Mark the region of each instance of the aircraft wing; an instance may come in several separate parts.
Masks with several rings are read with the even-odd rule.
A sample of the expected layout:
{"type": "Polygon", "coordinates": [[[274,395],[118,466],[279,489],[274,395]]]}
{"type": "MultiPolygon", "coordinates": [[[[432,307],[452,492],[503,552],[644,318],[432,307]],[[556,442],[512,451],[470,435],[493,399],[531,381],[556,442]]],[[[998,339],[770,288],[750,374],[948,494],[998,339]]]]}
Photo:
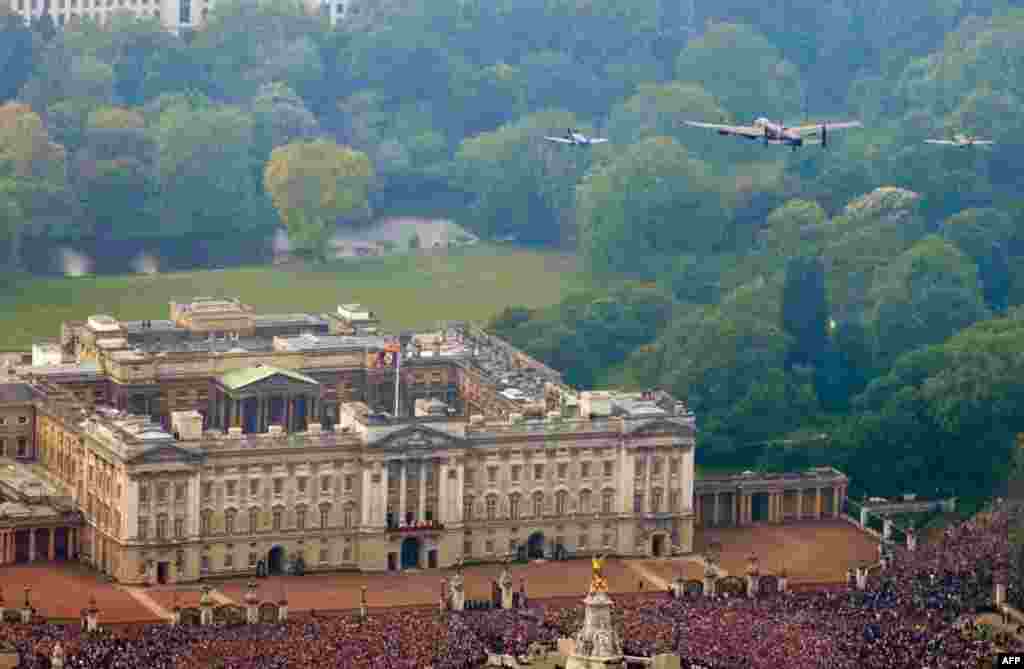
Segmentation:
{"type": "Polygon", "coordinates": [[[748,137],[761,138],[765,134],[763,129],[750,126],[734,126],[728,125],[685,121],[685,124],[693,127],[716,130],[719,134],[728,135],[735,135],[748,137]]]}
{"type": "Polygon", "coordinates": [[[979,145],[990,145],[994,144],[994,141],[990,140],[975,140],[971,143],[979,145]]]}
{"type": "Polygon", "coordinates": [[[605,143],[609,141],[608,139],[604,138],[592,138],[588,140],[588,143],[593,144],[605,143]]]}
{"type": "Polygon", "coordinates": [[[550,141],[558,143],[567,144],[574,144],[574,141],[566,138],[560,137],[555,137],[545,136],[544,139],[550,141]]]}
{"type": "Polygon", "coordinates": [[[787,129],[796,131],[801,134],[815,133],[820,132],[822,125],[828,131],[858,127],[862,127],[862,123],[858,121],[852,121],[850,122],[829,123],[817,124],[810,124],[787,129]]]}
{"type": "Polygon", "coordinates": [[[949,140],[927,139],[926,138],[925,143],[941,145],[959,145],[959,143],[954,141],[949,140]]]}

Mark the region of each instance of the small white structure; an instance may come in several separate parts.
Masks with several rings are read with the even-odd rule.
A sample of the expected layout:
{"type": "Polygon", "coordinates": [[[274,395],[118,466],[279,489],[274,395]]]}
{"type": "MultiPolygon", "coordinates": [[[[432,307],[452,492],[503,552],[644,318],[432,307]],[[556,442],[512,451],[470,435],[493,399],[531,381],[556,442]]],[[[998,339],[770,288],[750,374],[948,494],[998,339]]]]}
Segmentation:
{"type": "Polygon", "coordinates": [[[621,641],[612,623],[611,615],[612,601],[607,592],[607,585],[601,572],[603,559],[593,558],[594,571],[589,592],[584,600],[585,614],[583,626],[575,636],[575,652],[567,657],[565,669],[624,669],[626,665],[621,641]]]}
{"type": "Polygon", "coordinates": [[[63,353],[59,344],[51,342],[44,342],[32,345],[32,366],[40,366],[59,365],[63,363],[63,353]]]}

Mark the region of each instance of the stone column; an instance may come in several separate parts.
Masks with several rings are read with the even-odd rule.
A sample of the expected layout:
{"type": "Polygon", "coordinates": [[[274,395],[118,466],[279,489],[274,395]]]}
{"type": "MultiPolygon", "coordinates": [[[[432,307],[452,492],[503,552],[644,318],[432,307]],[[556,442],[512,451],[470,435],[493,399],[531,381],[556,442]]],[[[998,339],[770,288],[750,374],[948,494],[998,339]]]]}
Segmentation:
{"type": "Polygon", "coordinates": [[[995,608],[1000,609],[1006,602],[1006,584],[996,580],[995,585],[994,592],[995,608]]]}
{"type": "Polygon", "coordinates": [[[652,488],[653,474],[652,474],[654,459],[653,455],[646,456],[645,473],[644,502],[642,510],[646,513],[653,512],[652,502],[653,502],[652,488]]]}
{"type": "Polygon", "coordinates": [[[48,561],[55,561],[55,531],[52,527],[48,529],[48,561]]]}
{"type": "Polygon", "coordinates": [[[448,522],[448,473],[448,465],[442,463],[438,468],[438,478],[436,485],[438,500],[437,509],[435,515],[435,520],[442,524],[448,522]]]}
{"type": "Polygon", "coordinates": [[[833,499],[831,514],[832,518],[838,518],[841,512],[842,506],[842,486],[836,486],[833,490],[833,494],[832,501],[833,499]]]}
{"type": "Polygon", "coordinates": [[[712,508],[712,526],[718,527],[719,521],[719,493],[716,492],[712,494],[713,503],[712,508]]]}
{"type": "Polygon", "coordinates": [[[29,531],[29,562],[35,561],[36,557],[36,546],[35,542],[36,534],[35,528],[31,528],[29,531]]]}
{"type": "Polygon", "coordinates": [[[408,465],[407,461],[403,460],[400,463],[401,470],[399,496],[398,521],[399,526],[405,525],[406,513],[407,479],[407,469],[408,465]]]}
{"type": "Polygon", "coordinates": [[[893,521],[891,519],[885,518],[883,521],[883,540],[889,540],[891,537],[893,521]]]}
{"type": "Polygon", "coordinates": [[[288,618],[289,608],[288,602],[286,598],[282,596],[281,600],[278,603],[279,606],[278,611],[278,622],[281,623],[286,622],[288,618]]]}
{"type": "Polygon", "coordinates": [[[73,559],[76,552],[77,540],[77,536],[78,532],[77,528],[69,528],[68,533],[68,541],[67,554],[69,559],[73,559]]]}
{"type": "Polygon", "coordinates": [[[369,465],[364,463],[363,470],[361,496],[361,511],[362,525],[366,526],[370,525],[373,521],[370,514],[371,506],[371,499],[370,495],[371,487],[371,470],[369,465]]]}
{"type": "Polygon", "coordinates": [[[804,489],[797,489],[796,493],[796,520],[802,520],[803,516],[803,511],[804,489]]]}
{"type": "Polygon", "coordinates": [[[418,517],[420,522],[425,522],[426,520],[425,512],[426,506],[426,479],[427,467],[431,464],[425,460],[420,462],[419,495],[418,517]]]}
{"type": "Polygon", "coordinates": [[[915,531],[911,530],[907,532],[906,539],[907,550],[911,552],[916,551],[917,541],[915,531]]]}
{"type": "Polygon", "coordinates": [[[820,519],[822,515],[822,502],[821,487],[815,489],[816,498],[815,499],[816,508],[815,513],[815,519],[820,519]]]}
{"type": "Polygon", "coordinates": [[[244,597],[246,608],[246,618],[248,624],[256,624],[258,621],[258,599],[256,595],[256,590],[257,586],[255,581],[250,580],[247,585],[247,591],[244,597]]]}
{"type": "Polygon", "coordinates": [[[200,608],[200,624],[204,626],[208,626],[213,624],[213,608],[212,599],[209,593],[211,589],[208,585],[203,585],[201,589],[202,593],[199,604],[200,608]]]}

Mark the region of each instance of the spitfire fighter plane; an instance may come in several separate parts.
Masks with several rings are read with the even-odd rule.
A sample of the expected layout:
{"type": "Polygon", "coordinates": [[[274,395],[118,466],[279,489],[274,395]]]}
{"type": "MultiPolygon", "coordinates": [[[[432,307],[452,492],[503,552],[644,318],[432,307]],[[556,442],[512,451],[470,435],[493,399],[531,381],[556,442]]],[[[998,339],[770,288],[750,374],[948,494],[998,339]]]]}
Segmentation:
{"type": "Polygon", "coordinates": [[[781,123],[775,123],[763,117],[756,119],[751,126],[739,126],[685,121],[688,126],[715,130],[722,136],[737,136],[753,140],[761,140],[766,144],[791,146],[794,151],[805,144],[820,144],[823,148],[827,147],[829,131],[863,126],[859,121],[835,123],[811,124],[792,127],[788,127],[781,123]],[[808,138],[804,136],[816,134],[818,138],[808,138]]]}
{"type": "Polygon", "coordinates": [[[990,140],[979,139],[962,134],[955,134],[951,140],[928,139],[924,142],[931,144],[956,146],[962,148],[970,147],[976,145],[991,145],[995,142],[990,140]]]}
{"type": "Polygon", "coordinates": [[[545,140],[557,143],[573,145],[575,146],[582,145],[588,145],[604,143],[610,140],[602,138],[591,138],[576,130],[568,128],[565,137],[554,137],[548,136],[544,137],[545,140]]]}

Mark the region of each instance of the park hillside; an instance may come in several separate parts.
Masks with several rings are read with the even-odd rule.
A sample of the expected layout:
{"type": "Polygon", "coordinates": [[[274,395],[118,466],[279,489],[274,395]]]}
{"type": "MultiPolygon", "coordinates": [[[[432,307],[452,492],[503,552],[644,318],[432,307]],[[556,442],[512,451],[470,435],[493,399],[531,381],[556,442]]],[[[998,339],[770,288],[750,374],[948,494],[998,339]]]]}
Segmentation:
{"type": "MultiPolygon", "coordinates": [[[[388,215],[444,216],[481,238],[576,254],[582,273],[560,282],[523,255],[519,291],[488,290],[481,271],[505,275],[507,259],[464,263],[449,284],[478,285],[475,296],[438,285],[432,301],[466,302],[465,317],[493,318],[490,328],[565,373],[571,383],[666,387],[688,402],[700,419],[699,456],[707,467],[792,468],[815,464],[840,465],[874,494],[951,493],[973,499],[999,491],[1015,462],[1024,416],[1024,213],[1018,190],[1023,168],[1024,8],[1005,0],[866,0],[746,2],[516,0],[367,2],[336,28],[294,2],[219,0],[206,27],[178,37],[149,21],[120,16],[101,26],[86,19],[57,30],[47,16],[29,26],[0,13],[0,252],[6,277],[2,299],[19,343],[53,334],[62,301],[142,314],[142,278],[49,284],[18,275],[32,249],[87,243],[112,248],[128,239],[191,244],[213,264],[224,251],[285,229],[293,248],[325,278],[279,278],[278,270],[233,275],[271,303],[293,295],[304,306],[336,276],[339,294],[354,280],[364,300],[385,314],[412,309],[419,293],[383,295],[409,276],[322,264],[331,234],[388,215]],[[858,118],[866,127],[832,135],[828,147],[782,148],[722,137],[685,126],[683,120],[749,122],[761,116],[789,124],[858,118]],[[555,145],[540,139],[571,127],[611,139],[588,148],[555,145]],[[996,145],[959,150],[924,143],[960,132],[985,136],[996,145]],[[373,293],[356,275],[364,272],[382,285],[373,293]],[[323,282],[303,293],[302,280],[323,282]]],[[[194,285],[217,286],[219,281],[196,275],[194,285]]]]}

